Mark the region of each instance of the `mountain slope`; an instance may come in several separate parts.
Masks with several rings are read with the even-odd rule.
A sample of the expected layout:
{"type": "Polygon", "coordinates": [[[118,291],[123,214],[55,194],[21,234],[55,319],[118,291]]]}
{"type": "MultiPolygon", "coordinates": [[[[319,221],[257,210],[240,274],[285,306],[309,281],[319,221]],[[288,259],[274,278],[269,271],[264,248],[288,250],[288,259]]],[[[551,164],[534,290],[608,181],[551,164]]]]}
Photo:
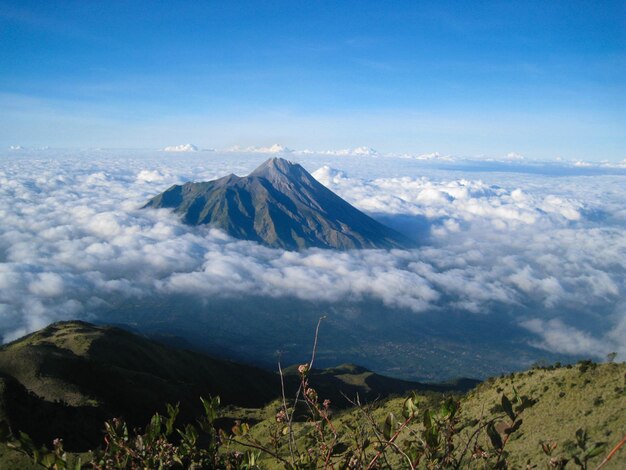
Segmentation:
{"type": "Polygon", "coordinates": [[[211,358],[198,353],[171,348],[117,328],[91,325],[83,322],[60,322],[0,348],[0,421],[3,417],[15,428],[25,430],[38,441],[47,442],[56,436],[63,435],[70,448],[89,448],[99,441],[103,420],[122,415],[133,425],[143,425],[154,411],[163,411],[165,403],[181,403],[181,419],[192,419],[199,411],[199,396],[221,395],[224,402],[244,406],[260,406],[274,398],[279,392],[279,381],[275,374],[252,367],[211,358]]]}
{"type": "MultiPolygon", "coordinates": [[[[461,409],[454,445],[458,453],[470,442],[470,451],[460,468],[490,468],[479,457],[471,463],[469,457],[475,442],[486,451],[493,449],[487,433],[480,427],[493,418],[497,424],[503,419],[502,394],[513,397],[516,391],[530,401],[521,415],[521,426],[506,444],[510,469],[537,468],[560,468],[549,464],[550,458],[543,453],[541,443],[548,442],[556,444],[552,457],[570,459],[565,469],[580,468],[571,460],[572,455],[581,454],[576,444],[576,430],[582,427],[588,434],[590,447],[597,442],[607,443],[600,454],[591,459],[588,468],[596,468],[613,447],[617,445],[626,434],[626,364],[581,364],[573,366],[539,368],[489,379],[463,395],[456,395],[461,409]]],[[[439,411],[442,398],[448,394],[426,393],[417,392],[418,416],[409,427],[399,434],[396,443],[401,450],[408,441],[415,442],[423,428],[423,413],[428,409],[439,411]]],[[[353,430],[364,424],[369,427],[361,409],[350,408],[332,414],[332,422],[340,434],[339,441],[353,442],[353,430]]],[[[382,427],[391,412],[397,419],[396,427],[401,426],[406,396],[380,400],[370,408],[372,421],[382,427]]],[[[267,442],[275,421],[275,414],[267,413],[254,421],[250,431],[253,437],[261,442],[267,442]]],[[[389,451],[389,460],[381,464],[381,468],[407,468],[403,455],[389,451]]],[[[626,461],[626,447],[623,447],[603,469],[623,469],[626,461]]],[[[308,446],[306,430],[310,423],[296,423],[295,433],[299,449],[308,446]]],[[[283,463],[265,455],[262,461],[263,469],[284,469],[283,463]]],[[[310,376],[311,385],[319,392],[320,401],[327,397],[317,385],[316,377],[310,376]]],[[[376,452],[370,449],[370,458],[376,452]]],[[[284,443],[284,453],[289,451],[284,443]]]]}
{"type": "MultiPolygon", "coordinates": [[[[87,449],[99,443],[103,421],[121,415],[133,426],[143,425],[155,411],[163,412],[166,403],[181,403],[181,421],[191,420],[200,413],[200,397],[220,395],[222,403],[240,407],[261,407],[281,395],[279,374],[248,366],[212,358],[199,353],[171,347],[114,327],[93,325],[78,321],[55,323],[37,332],[0,347],[0,420],[9,423],[12,428],[27,431],[38,443],[50,442],[54,437],[63,436],[69,449],[87,449]]],[[[334,369],[314,371],[313,375],[320,388],[339,407],[349,405],[342,395],[376,398],[415,389],[444,390],[459,390],[464,388],[456,384],[444,385],[429,385],[383,377],[357,366],[345,365],[334,369]]],[[[300,379],[287,369],[285,376],[286,394],[294,395],[300,379]]]]}
{"type": "MultiPolygon", "coordinates": [[[[475,387],[480,381],[472,379],[462,379],[447,383],[422,383],[393,378],[377,374],[363,367],[352,364],[343,364],[332,368],[311,370],[308,375],[309,379],[315,386],[320,395],[332,400],[335,405],[345,402],[345,396],[353,398],[358,394],[363,399],[373,399],[398,394],[404,394],[409,391],[454,392],[465,392],[475,387]]],[[[292,366],[283,370],[286,378],[298,377],[297,366],[292,366]]]]}
{"type": "MultiPolygon", "coordinates": [[[[512,455],[511,468],[525,468],[528,460],[545,468],[547,458],[542,451],[540,442],[554,442],[558,444],[554,456],[570,457],[576,451],[576,431],[581,428],[587,432],[591,443],[604,442],[608,445],[588,468],[595,468],[615,445],[626,435],[626,363],[613,363],[597,364],[583,361],[576,365],[559,367],[536,368],[491,379],[472,390],[464,398],[462,405],[465,417],[472,418],[484,413],[488,416],[497,416],[499,409],[485,408],[485,403],[499,404],[502,392],[513,397],[514,390],[533,399],[534,405],[524,411],[521,432],[506,446],[512,455]]],[[[622,449],[604,469],[626,469],[626,447],[622,449]]],[[[580,468],[571,461],[567,468],[580,468]]]]}
{"type": "Polygon", "coordinates": [[[207,224],[221,229],[236,238],[256,241],[272,247],[295,249],[314,247],[342,249],[367,248],[402,248],[412,244],[406,237],[369,217],[339,197],[316,180],[301,166],[280,158],[273,158],[268,160],[246,177],[239,177],[232,174],[213,181],[172,186],[164,192],[151,199],[144,207],[159,208],[171,208],[182,217],[185,223],[193,225],[207,224]]]}

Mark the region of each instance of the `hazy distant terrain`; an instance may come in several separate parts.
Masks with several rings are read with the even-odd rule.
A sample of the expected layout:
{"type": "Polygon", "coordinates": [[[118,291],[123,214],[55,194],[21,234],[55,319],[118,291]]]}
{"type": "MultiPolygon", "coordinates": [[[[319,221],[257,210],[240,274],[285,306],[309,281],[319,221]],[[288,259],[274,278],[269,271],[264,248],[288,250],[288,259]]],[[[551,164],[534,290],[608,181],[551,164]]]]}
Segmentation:
{"type": "Polygon", "coordinates": [[[179,153],[127,151],[19,151],[4,152],[0,157],[0,332],[6,341],[60,319],[74,318],[128,324],[139,331],[164,332],[182,337],[199,348],[267,364],[275,362],[277,350],[294,359],[308,354],[317,317],[327,315],[320,340],[320,365],[332,365],[337,357],[398,376],[440,379],[462,375],[482,376],[526,366],[535,361],[587,357],[601,358],[613,351],[625,358],[626,310],[623,302],[626,259],[624,192],[626,172],[618,166],[579,167],[561,163],[480,162],[412,159],[371,155],[351,156],[289,154],[285,157],[299,162],[323,184],[367,214],[412,238],[420,247],[410,250],[359,250],[340,252],[317,249],[289,252],[231,238],[212,228],[186,226],[169,210],[141,211],[144,202],[174,184],[214,179],[232,173],[244,176],[266,159],[268,154],[203,152],[179,153]]]}

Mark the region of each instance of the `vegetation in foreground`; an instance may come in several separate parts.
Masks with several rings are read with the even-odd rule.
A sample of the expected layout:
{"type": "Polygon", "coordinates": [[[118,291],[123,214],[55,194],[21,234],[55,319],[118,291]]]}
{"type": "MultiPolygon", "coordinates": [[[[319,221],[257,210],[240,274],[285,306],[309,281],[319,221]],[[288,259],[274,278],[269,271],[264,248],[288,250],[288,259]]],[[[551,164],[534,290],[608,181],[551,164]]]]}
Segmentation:
{"type": "MultiPolygon", "coordinates": [[[[27,432],[37,444],[50,444],[55,437],[63,436],[65,448],[75,452],[96,448],[101,443],[103,422],[122,415],[131,430],[146,424],[155,412],[166,413],[165,403],[180,403],[178,425],[195,422],[195,417],[203,411],[198,396],[221,396],[223,405],[257,409],[262,408],[280,395],[281,381],[277,373],[211,357],[195,352],[168,346],[118,328],[74,321],[56,323],[25,337],[0,347],[0,421],[5,421],[12,428],[27,432]]],[[[354,397],[357,393],[365,400],[405,393],[411,390],[462,391],[474,387],[477,381],[465,380],[447,384],[424,384],[384,377],[357,366],[347,364],[331,369],[313,370],[309,373],[320,394],[333,401],[335,408],[350,406],[341,393],[354,397]]],[[[285,369],[283,379],[287,395],[294,395],[300,383],[297,367],[285,369]]]]}
{"type": "Polygon", "coordinates": [[[108,420],[104,426],[103,445],[94,451],[78,454],[64,451],[64,440],[57,439],[45,448],[14,428],[3,427],[3,437],[8,443],[0,452],[0,461],[8,468],[127,468],[239,468],[243,469],[262,468],[571,468],[624,468],[625,456],[623,446],[626,433],[626,364],[597,364],[585,361],[573,366],[536,367],[528,371],[491,379],[465,394],[433,391],[412,392],[408,396],[363,402],[355,395],[342,398],[352,407],[344,408],[328,399],[314,381],[321,376],[312,370],[314,358],[297,368],[298,386],[296,393],[284,393],[281,397],[260,408],[243,408],[230,405],[222,406],[218,398],[199,400],[202,411],[195,423],[181,421],[179,406],[168,406],[163,413],[155,414],[144,428],[134,428],[121,419],[108,420]]]}

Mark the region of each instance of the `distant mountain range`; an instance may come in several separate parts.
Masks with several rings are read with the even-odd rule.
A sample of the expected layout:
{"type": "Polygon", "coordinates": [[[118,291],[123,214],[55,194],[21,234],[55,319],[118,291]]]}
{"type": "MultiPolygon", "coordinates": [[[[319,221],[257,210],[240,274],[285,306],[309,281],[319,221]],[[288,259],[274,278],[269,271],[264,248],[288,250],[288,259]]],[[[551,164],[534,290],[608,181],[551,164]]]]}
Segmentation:
{"type": "Polygon", "coordinates": [[[281,158],[270,158],[246,177],[239,177],[233,174],[212,181],[175,185],[150,200],[144,207],[149,208],[170,208],[182,216],[184,222],[191,225],[207,224],[221,229],[236,238],[255,241],[271,247],[295,250],[313,247],[341,249],[384,248],[406,248],[413,243],[405,236],[367,216],[321,184],[300,165],[281,158]]]}

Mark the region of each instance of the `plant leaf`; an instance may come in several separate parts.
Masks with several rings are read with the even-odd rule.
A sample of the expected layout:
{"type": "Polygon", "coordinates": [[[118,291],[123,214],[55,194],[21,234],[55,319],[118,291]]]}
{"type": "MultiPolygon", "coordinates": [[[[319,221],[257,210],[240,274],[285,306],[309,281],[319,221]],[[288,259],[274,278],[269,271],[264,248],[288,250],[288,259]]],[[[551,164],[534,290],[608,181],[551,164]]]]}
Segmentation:
{"type": "Polygon", "coordinates": [[[507,396],[503,394],[502,397],[501,403],[503,409],[512,422],[514,422],[516,418],[516,416],[513,410],[513,407],[511,402],[507,396]]]}
{"type": "Polygon", "coordinates": [[[490,439],[492,446],[496,449],[501,450],[503,445],[503,443],[500,435],[492,422],[487,427],[487,433],[490,439]]]}
{"type": "Polygon", "coordinates": [[[604,449],[605,449],[606,443],[603,442],[599,442],[594,444],[594,446],[589,449],[584,455],[588,458],[592,458],[597,456],[603,453],[604,449]]]}
{"type": "Polygon", "coordinates": [[[392,434],[395,427],[395,418],[393,414],[394,413],[389,413],[385,421],[383,428],[383,435],[388,442],[391,438],[392,434]]]}

